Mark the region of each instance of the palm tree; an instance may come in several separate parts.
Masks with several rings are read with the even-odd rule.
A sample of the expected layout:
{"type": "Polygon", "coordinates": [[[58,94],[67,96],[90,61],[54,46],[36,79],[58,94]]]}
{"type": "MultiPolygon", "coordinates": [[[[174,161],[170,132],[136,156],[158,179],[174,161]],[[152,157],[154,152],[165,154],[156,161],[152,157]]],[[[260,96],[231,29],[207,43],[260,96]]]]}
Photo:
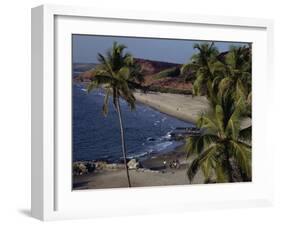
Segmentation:
{"type": "Polygon", "coordinates": [[[191,59],[192,61],[197,63],[198,64],[203,66],[207,66],[210,61],[210,60],[215,59],[219,52],[214,43],[214,42],[209,43],[208,42],[200,44],[197,43],[192,47],[198,51],[198,53],[193,55],[191,59]]]}
{"type": "Polygon", "coordinates": [[[218,76],[214,82],[213,86],[217,86],[219,92],[223,93],[227,90],[231,90],[233,96],[237,101],[242,95],[246,100],[250,94],[251,96],[251,84],[252,86],[251,79],[251,47],[241,46],[242,47],[231,46],[229,51],[224,57],[218,58],[220,62],[224,65],[223,72],[219,78],[218,76]]]}
{"type": "Polygon", "coordinates": [[[202,130],[202,135],[195,137],[189,137],[187,140],[187,155],[195,157],[187,171],[188,176],[191,182],[200,168],[205,176],[205,182],[211,181],[212,177],[218,182],[251,181],[251,127],[241,128],[241,121],[243,118],[245,107],[245,102],[243,98],[240,98],[237,103],[230,95],[225,95],[217,98],[220,101],[212,108],[208,114],[201,116],[196,125],[202,130]]]}
{"type": "Polygon", "coordinates": [[[241,128],[241,122],[245,117],[251,115],[251,46],[247,47],[230,47],[230,50],[219,54],[213,43],[195,44],[194,46],[199,52],[191,58],[192,62],[182,67],[182,72],[188,72],[194,75],[193,92],[194,95],[206,95],[210,103],[210,112],[201,116],[196,125],[201,128],[202,134],[196,137],[189,137],[187,140],[187,149],[188,157],[192,156],[194,158],[188,170],[188,176],[191,182],[199,169],[201,169],[207,182],[214,178],[218,182],[249,181],[251,178],[251,126],[245,128],[241,128]]]}
{"type": "Polygon", "coordinates": [[[217,63],[216,57],[217,57],[219,53],[217,48],[215,47],[214,42],[209,43],[195,44],[194,44],[193,48],[197,50],[198,52],[191,57],[191,63],[186,64],[182,66],[181,71],[182,74],[187,74],[187,76],[196,78],[195,79],[193,85],[193,94],[196,95],[203,95],[207,93],[208,92],[207,87],[206,85],[209,80],[214,78],[214,71],[212,71],[213,64],[217,63]]]}
{"type": "Polygon", "coordinates": [[[194,46],[199,52],[191,57],[191,63],[183,65],[181,69],[181,73],[194,80],[193,83],[193,95],[206,95],[210,102],[215,106],[217,102],[216,97],[218,96],[231,94],[237,101],[242,97],[247,100],[246,108],[248,109],[245,114],[249,117],[251,117],[251,77],[251,45],[237,47],[231,45],[229,51],[223,52],[219,54],[213,43],[211,44],[205,43],[200,45],[196,43],[194,46]]]}
{"type": "Polygon", "coordinates": [[[122,147],[122,151],[125,168],[128,182],[128,186],[131,187],[131,184],[129,172],[127,164],[127,152],[125,140],[125,135],[123,125],[123,121],[121,109],[120,104],[120,98],[124,99],[132,110],[135,108],[135,98],[133,93],[134,88],[140,84],[143,80],[142,74],[139,66],[135,64],[132,56],[128,53],[124,53],[126,46],[114,42],[112,49],[107,52],[106,56],[101,55],[103,54],[98,54],[98,60],[100,63],[92,72],[93,75],[91,83],[88,86],[88,90],[89,92],[95,88],[101,86],[105,91],[105,95],[103,107],[103,112],[105,116],[108,114],[109,97],[112,96],[113,104],[115,108],[118,115],[119,122],[122,147]]]}

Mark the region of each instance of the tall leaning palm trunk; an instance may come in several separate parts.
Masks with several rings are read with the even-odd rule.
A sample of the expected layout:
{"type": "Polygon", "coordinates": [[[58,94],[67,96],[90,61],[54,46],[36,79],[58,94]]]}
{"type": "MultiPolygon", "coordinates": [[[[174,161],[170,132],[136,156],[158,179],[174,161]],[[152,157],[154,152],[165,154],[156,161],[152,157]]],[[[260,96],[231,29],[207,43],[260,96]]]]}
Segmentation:
{"type": "Polygon", "coordinates": [[[124,163],[126,171],[127,178],[128,182],[128,187],[131,187],[131,182],[130,178],[129,171],[127,163],[127,150],[125,140],[125,136],[123,126],[123,122],[122,115],[120,107],[120,101],[118,97],[117,99],[116,110],[118,115],[120,128],[121,141],[122,145],[122,151],[124,163]]]}

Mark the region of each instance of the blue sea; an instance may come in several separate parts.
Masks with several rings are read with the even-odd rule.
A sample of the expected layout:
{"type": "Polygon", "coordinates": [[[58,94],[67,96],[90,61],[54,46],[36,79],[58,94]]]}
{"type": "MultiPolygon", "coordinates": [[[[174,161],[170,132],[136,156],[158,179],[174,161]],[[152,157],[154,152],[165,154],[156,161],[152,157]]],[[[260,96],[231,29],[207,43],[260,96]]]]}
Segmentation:
{"type": "MultiPolygon", "coordinates": [[[[82,84],[73,83],[72,95],[73,109],[72,127],[73,145],[73,161],[84,160],[104,160],[110,162],[119,162],[122,158],[122,154],[119,123],[117,115],[111,100],[107,117],[103,117],[102,108],[105,94],[101,88],[88,94],[82,84]]],[[[169,135],[176,127],[184,127],[193,126],[193,124],[179,120],[175,118],[162,113],[142,104],[137,104],[136,109],[131,111],[126,102],[121,99],[121,108],[123,116],[128,158],[146,158],[150,156],[174,150],[177,146],[182,145],[181,141],[172,140],[169,135]]]]}

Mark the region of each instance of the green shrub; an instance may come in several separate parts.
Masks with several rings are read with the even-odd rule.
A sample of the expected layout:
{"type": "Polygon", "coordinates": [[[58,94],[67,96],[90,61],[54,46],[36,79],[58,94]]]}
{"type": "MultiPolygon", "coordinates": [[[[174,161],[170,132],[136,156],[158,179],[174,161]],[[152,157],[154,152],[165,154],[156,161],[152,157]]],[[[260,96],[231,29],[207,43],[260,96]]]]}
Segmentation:
{"type": "Polygon", "coordinates": [[[149,91],[155,92],[166,93],[181,94],[187,95],[191,95],[192,93],[192,91],[191,90],[187,90],[177,89],[165,87],[155,86],[150,86],[149,89],[149,91]]]}
{"type": "Polygon", "coordinates": [[[159,79],[161,78],[172,77],[176,77],[180,75],[180,68],[178,67],[172,67],[174,68],[169,68],[159,72],[157,75],[158,80],[159,79]]]}

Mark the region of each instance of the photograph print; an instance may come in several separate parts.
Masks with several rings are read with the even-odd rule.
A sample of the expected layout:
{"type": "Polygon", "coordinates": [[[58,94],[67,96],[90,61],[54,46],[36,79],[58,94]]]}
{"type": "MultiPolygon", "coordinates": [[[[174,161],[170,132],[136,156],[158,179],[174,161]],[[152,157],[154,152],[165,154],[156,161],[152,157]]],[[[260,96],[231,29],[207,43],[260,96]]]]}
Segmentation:
{"type": "Polygon", "coordinates": [[[213,40],[193,40],[92,35],[72,34],[72,186],[73,190],[181,185],[252,182],[252,175],[252,48],[251,43],[217,41],[213,40]]]}

